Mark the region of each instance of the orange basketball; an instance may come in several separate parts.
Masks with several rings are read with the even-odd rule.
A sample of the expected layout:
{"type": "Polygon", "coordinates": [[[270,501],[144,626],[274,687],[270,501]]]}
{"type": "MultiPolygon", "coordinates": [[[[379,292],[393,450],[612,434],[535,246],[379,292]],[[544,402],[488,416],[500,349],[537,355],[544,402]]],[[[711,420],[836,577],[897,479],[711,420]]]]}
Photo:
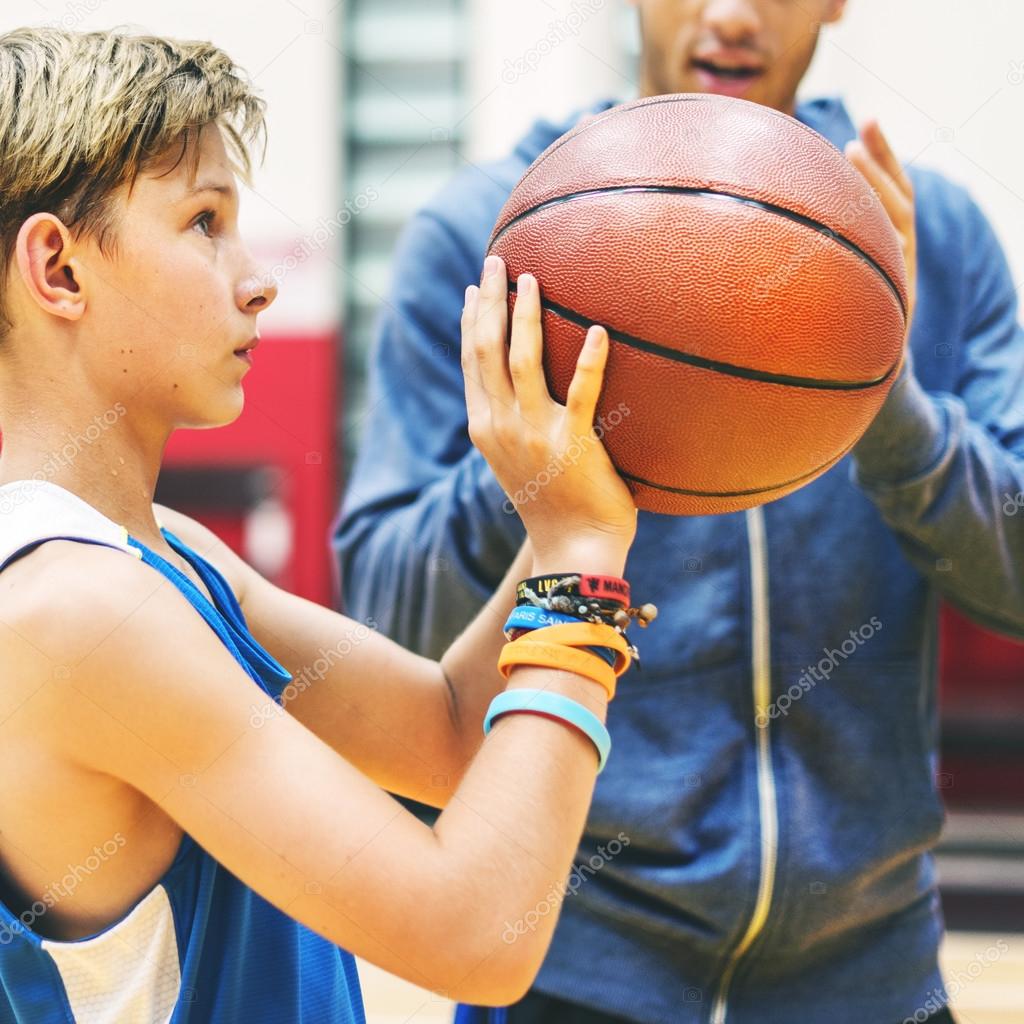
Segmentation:
{"type": "Polygon", "coordinates": [[[515,277],[526,270],[537,276],[542,294],[546,376],[552,395],[563,403],[588,326],[597,322],[610,330],[609,357],[598,413],[603,443],[642,509],[671,514],[707,514],[740,510],[781,497],[820,476],[852,448],[882,404],[898,370],[906,325],[907,285],[899,240],[875,193],[836,148],[797,120],[761,105],[718,96],[684,94],[643,99],[613,108],[557,139],[526,171],[499,216],[487,249],[506,261],[513,306],[515,277]]]}

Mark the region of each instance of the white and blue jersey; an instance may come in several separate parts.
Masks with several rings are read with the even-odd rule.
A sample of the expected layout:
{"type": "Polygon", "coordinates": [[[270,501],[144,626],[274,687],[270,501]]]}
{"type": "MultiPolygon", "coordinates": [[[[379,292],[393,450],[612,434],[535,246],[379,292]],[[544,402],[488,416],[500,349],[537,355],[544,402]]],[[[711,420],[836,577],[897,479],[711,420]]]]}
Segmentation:
{"type": "MultiPolygon", "coordinates": [[[[354,957],[279,911],[225,869],[185,833],[176,856],[160,880],[123,918],[93,935],[74,941],[52,941],[33,932],[31,910],[18,917],[0,902],[0,1024],[366,1024],[354,957]]],[[[49,482],[17,481],[0,487],[0,570],[49,539],[64,539],[113,547],[152,566],[178,588],[219,637],[258,688],[277,701],[291,675],[252,638],[235,597],[223,576],[209,563],[161,526],[166,541],[195,569],[214,599],[214,606],[183,573],[74,494],[49,482]]]]}

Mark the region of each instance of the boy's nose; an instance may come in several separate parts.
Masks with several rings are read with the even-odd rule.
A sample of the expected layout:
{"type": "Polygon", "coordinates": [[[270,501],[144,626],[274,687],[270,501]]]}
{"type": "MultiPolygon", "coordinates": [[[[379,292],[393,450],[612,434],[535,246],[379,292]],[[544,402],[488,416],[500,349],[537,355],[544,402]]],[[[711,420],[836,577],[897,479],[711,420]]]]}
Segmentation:
{"type": "Polygon", "coordinates": [[[239,288],[238,297],[238,304],[246,313],[265,309],[270,306],[277,296],[278,290],[276,282],[268,275],[254,275],[242,282],[239,288]]]}

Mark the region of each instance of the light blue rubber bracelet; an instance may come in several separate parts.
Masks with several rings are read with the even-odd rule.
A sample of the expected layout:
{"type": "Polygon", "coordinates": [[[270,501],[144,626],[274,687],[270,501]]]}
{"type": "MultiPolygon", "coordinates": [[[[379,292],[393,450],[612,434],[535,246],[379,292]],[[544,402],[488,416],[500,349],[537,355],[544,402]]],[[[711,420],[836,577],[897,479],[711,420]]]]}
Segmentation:
{"type": "Polygon", "coordinates": [[[608,730],[596,716],[581,704],[563,695],[542,690],[530,689],[517,689],[502,692],[492,700],[485,718],[483,729],[485,736],[489,733],[495,719],[504,714],[515,712],[532,712],[555,717],[580,730],[593,742],[598,755],[598,775],[603,771],[611,749],[611,739],[608,730]]]}

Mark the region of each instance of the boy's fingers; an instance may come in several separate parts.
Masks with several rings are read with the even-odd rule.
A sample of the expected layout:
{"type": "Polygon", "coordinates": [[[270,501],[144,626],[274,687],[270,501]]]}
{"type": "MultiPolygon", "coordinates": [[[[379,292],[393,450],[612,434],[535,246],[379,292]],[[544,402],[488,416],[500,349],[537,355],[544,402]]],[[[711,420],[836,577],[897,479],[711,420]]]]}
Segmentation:
{"type": "Polygon", "coordinates": [[[507,410],[514,406],[514,392],[508,367],[507,284],[504,264],[497,256],[489,256],[485,264],[477,307],[474,352],[479,368],[479,379],[489,398],[507,410]]]}
{"type": "Polygon", "coordinates": [[[523,274],[518,279],[516,300],[513,311],[511,344],[509,356],[509,368],[519,406],[527,422],[534,422],[536,413],[550,400],[543,371],[543,348],[539,286],[535,278],[528,274],[523,274]]]}
{"type": "Polygon", "coordinates": [[[475,286],[470,286],[466,292],[466,299],[462,316],[462,337],[461,358],[464,380],[466,405],[469,431],[474,444],[481,440],[483,431],[489,428],[491,420],[491,412],[488,396],[481,381],[479,365],[475,356],[475,329],[480,290],[475,286]]]}
{"type": "Polygon", "coordinates": [[[602,386],[608,350],[607,330],[594,324],[588,331],[584,345],[578,358],[574,375],[568,390],[566,404],[571,430],[574,434],[585,435],[591,431],[602,386]]]}

